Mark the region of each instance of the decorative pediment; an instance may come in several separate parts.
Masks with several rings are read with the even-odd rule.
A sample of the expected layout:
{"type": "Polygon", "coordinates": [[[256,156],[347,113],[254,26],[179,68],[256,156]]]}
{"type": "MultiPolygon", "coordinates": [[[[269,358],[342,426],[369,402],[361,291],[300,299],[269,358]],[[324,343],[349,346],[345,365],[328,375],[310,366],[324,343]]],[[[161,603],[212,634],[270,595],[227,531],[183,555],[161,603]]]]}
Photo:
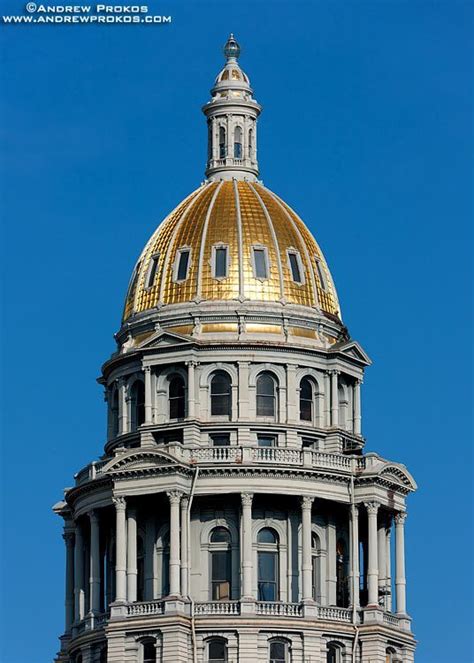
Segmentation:
{"type": "Polygon", "coordinates": [[[177,461],[165,452],[151,449],[133,449],[131,451],[118,455],[105,466],[102,471],[105,474],[133,470],[147,470],[157,468],[162,468],[168,466],[176,465],[177,461]]]}
{"type": "Polygon", "coordinates": [[[417,489],[417,485],[410,473],[403,466],[392,464],[388,464],[379,472],[379,476],[383,477],[387,479],[391,480],[404,486],[408,489],[413,491],[417,489]]]}
{"type": "Polygon", "coordinates": [[[334,345],[331,349],[331,352],[338,352],[357,360],[365,365],[369,365],[372,363],[369,357],[362,348],[356,341],[351,341],[349,342],[339,343],[334,345]]]}
{"type": "Polygon", "coordinates": [[[151,348],[165,346],[191,344],[193,341],[189,337],[169,331],[160,330],[148,337],[143,343],[136,346],[141,349],[151,348]]]}

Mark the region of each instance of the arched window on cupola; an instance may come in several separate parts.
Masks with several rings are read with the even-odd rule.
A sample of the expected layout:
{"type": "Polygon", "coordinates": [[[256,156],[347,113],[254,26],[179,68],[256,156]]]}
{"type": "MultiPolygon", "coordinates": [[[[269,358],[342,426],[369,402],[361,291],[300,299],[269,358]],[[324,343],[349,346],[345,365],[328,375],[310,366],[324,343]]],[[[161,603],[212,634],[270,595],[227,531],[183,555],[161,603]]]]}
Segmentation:
{"type": "Polygon", "coordinates": [[[227,154],[226,139],[226,132],[225,128],[222,126],[220,127],[219,128],[219,158],[222,159],[226,158],[227,154]]]}
{"type": "Polygon", "coordinates": [[[256,406],[257,416],[273,418],[276,416],[276,382],[274,377],[268,372],[264,372],[258,376],[256,384],[256,406]]]}
{"type": "Polygon", "coordinates": [[[134,431],[145,422],[145,388],[142,380],[136,380],[132,386],[130,395],[131,397],[131,430],[134,431]]]}
{"type": "Polygon", "coordinates": [[[253,146],[253,129],[249,129],[248,136],[248,146],[249,158],[252,158],[253,146]]]}
{"type": "Polygon", "coordinates": [[[228,653],[227,640],[223,638],[217,637],[209,640],[207,644],[207,659],[208,663],[227,663],[228,659],[228,653]]]}
{"type": "Polygon", "coordinates": [[[142,657],[143,663],[156,663],[157,658],[156,655],[156,641],[151,639],[146,640],[142,641],[142,657]]]}
{"type": "Polygon", "coordinates": [[[321,566],[320,546],[319,539],[316,533],[312,532],[312,598],[319,604],[321,600],[321,571],[320,564],[321,566]]]}
{"type": "Polygon", "coordinates": [[[169,415],[170,419],[183,419],[185,416],[185,387],[184,378],[180,375],[172,375],[169,381],[169,415]]]}
{"type": "Polygon", "coordinates": [[[231,379],[228,373],[224,371],[216,371],[212,376],[210,386],[211,412],[211,416],[224,416],[231,417],[232,401],[232,392],[231,379]]]}
{"type": "Polygon", "coordinates": [[[231,598],[231,536],[229,530],[224,527],[220,526],[213,529],[210,536],[210,545],[209,543],[210,557],[211,587],[211,600],[216,601],[229,601],[231,598]]]}
{"type": "Polygon", "coordinates": [[[289,644],[286,640],[274,639],[269,642],[269,663],[289,663],[290,659],[289,644]]]}
{"type": "Polygon", "coordinates": [[[313,422],[314,418],[314,389],[312,381],[308,378],[303,378],[300,383],[300,419],[303,421],[313,422]]]}
{"type": "Polygon", "coordinates": [[[234,132],[234,158],[241,159],[242,157],[242,129],[240,126],[236,126],[234,132]]]}
{"type": "Polygon", "coordinates": [[[341,539],[338,539],[336,547],[336,577],[337,581],[336,586],[336,604],[340,607],[348,607],[349,603],[348,570],[348,561],[345,542],[341,539]]]}
{"type": "Polygon", "coordinates": [[[257,557],[258,581],[258,601],[279,601],[279,538],[277,532],[271,528],[263,528],[258,532],[257,539],[257,544],[258,548],[257,557]]]}

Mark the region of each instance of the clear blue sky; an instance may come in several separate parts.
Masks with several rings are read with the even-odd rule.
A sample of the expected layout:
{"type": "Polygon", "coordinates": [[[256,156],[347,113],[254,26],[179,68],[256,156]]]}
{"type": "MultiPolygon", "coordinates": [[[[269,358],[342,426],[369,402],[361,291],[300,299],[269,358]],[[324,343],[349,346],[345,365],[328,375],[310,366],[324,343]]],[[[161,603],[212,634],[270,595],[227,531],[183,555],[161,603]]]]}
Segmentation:
{"type": "MultiPolygon", "coordinates": [[[[62,628],[64,548],[60,520],[50,511],[75,471],[100,454],[106,429],[102,389],[94,382],[101,365],[113,349],[127,283],[138,253],[161,218],[203,179],[207,129],[200,108],[223,61],[220,49],[231,30],[243,44],[241,61],[264,108],[259,129],[259,156],[263,181],[297,209],[321,243],[337,285],[345,322],[373,359],[363,387],[364,427],[368,449],[407,464],[419,484],[419,492],[409,499],[407,529],[408,604],[420,644],[417,663],[471,663],[472,614],[471,381],[472,221],[473,129],[473,3],[455,1],[354,1],[217,3],[150,0],[155,12],[173,15],[173,25],[134,27],[2,27],[2,81],[0,97],[2,119],[1,194],[4,294],[2,337],[3,364],[2,591],[3,602],[1,663],[45,663],[52,660],[62,628]]],[[[21,0],[1,0],[1,13],[22,13],[21,0]]]]}

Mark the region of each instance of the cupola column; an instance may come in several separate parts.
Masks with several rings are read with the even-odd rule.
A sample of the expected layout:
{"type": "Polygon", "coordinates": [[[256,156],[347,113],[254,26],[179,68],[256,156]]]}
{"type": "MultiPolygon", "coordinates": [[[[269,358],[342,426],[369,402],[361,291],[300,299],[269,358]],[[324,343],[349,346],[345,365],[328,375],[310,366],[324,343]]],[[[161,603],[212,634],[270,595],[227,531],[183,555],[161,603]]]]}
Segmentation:
{"type": "Polygon", "coordinates": [[[189,501],[188,497],[183,497],[180,504],[181,510],[181,572],[181,594],[185,597],[189,595],[189,585],[188,587],[189,579],[188,542],[188,513],[187,513],[189,501]]]}
{"type": "Polygon", "coordinates": [[[137,599],[137,529],[136,510],[129,508],[127,511],[127,594],[128,602],[135,602],[137,599]]]}
{"type": "Polygon", "coordinates": [[[379,518],[378,535],[378,579],[379,593],[384,596],[386,585],[386,551],[387,553],[386,544],[386,524],[385,517],[379,518]]]}
{"type": "Polygon", "coordinates": [[[351,606],[358,610],[360,604],[359,589],[360,576],[359,563],[359,510],[357,505],[352,505],[350,513],[350,569],[351,587],[350,586],[351,606]]]}
{"type": "Polygon", "coordinates": [[[66,547],[66,563],[65,586],[65,632],[70,633],[74,618],[74,532],[66,527],[63,536],[66,547]]]}
{"type": "Polygon", "coordinates": [[[115,568],[116,590],[115,600],[118,604],[126,601],[126,512],[126,502],[123,496],[113,498],[116,511],[116,539],[115,543],[116,549],[116,564],[115,568]]]}
{"type": "Polygon", "coordinates": [[[90,576],[89,580],[90,594],[90,612],[96,614],[100,612],[100,586],[101,582],[100,573],[100,542],[99,517],[97,512],[93,510],[89,513],[90,527],[90,576]]]}
{"type": "Polygon", "coordinates": [[[312,546],[311,548],[312,539],[311,522],[313,497],[304,496],[301,501],[302,513],[302,600],[307,602],[313,600],[312,591],[312,546]]]}
{"type": "Polygon", "coordinates": [[[386,580],[387,592],[385,604],[388,611],[392,611],[392,587],[391,564],[391,542],[392,522],[392,518],[393,517],[389,516],[386,533],[386,580]]]}
{"type": "Polygon", "coordinates": [[[170,566],[169,570],[170,584],[170,595],[175,596],[180,596],[180,503],[182,495],[181,491],[169,491],[167,494],[170,504],[170,566]]]}
{"type": "Polygon", "coordinates": [[[365,503],[368,515],[368,564],[367,571],[368,593],[368,606],[373,607],[378,607],[378,551],[377,517],[379,504],[376,502],[365,503]]]}
{"type": "Polygon", "coordinates": [[[354,405],[354,415],[353,420],[354,430],[354,434],[360,436],[361,434],[361,380],[357,379],[354,385],[353,401],[354,405]]]}
{"type": "Polygon", "coordinates": [[[75,530],[74,566],[74,586],[75,608],[75,622],[81,621],[84,617],[85,600],[84,583],[84,543],[82,529],[80,524],[76,521],[75,530]]]}
{"type": "Polygon", "coordinates": [[[144,366],[144,384],[145,396],[144,411],[145,418],[144,423],[149,425],[152,424],[152,397],[151,374],[151,366],[144,366]]]}
{"type": "Polygon", "coordinates": [[[339,405],[338,382],[338,377],[340,372],[334,369],[331,373],[331,424],[333,427],[337,427],[339,423],[339,405]]]}
{"type": "Polygon", "coordinates": [[[241,562],[243,573],[242,599],[247,600],[253,600],[252,583],[252,569],[253,565],[252,560],[252,508],[253,494],[247,493],[241,494],[242,506],[242,521],[241,534],[242,538],[241,547],[241,562]]]}
{"type": "Polygon", "coordinates": [[[396,575],[395,579],[396,595],[396,609],[398,615],[406,615],[406,589],[405,566],[405,554],[404,531],[404,525],[407,515],[406,513],[398,513],[395,517],[395,526],[396,566],[396,575]]]}
{"type": "Polygon", "coordinates": [[[187,362],[188,372],[188,390],[187,388],[188,399],[187,416],[191,419],[195,418],[196,391],[196,375],[195,370],[197,366],[197,362],[193,361],[187,362]]]}
{"type": "Polygon", "coordinates": [[[118,414],[119,418],[119,436],[128,432],[128,405],[126,397],[126,384],[124,379],[120,377],[119,384],[119,410],[118,414]]]}

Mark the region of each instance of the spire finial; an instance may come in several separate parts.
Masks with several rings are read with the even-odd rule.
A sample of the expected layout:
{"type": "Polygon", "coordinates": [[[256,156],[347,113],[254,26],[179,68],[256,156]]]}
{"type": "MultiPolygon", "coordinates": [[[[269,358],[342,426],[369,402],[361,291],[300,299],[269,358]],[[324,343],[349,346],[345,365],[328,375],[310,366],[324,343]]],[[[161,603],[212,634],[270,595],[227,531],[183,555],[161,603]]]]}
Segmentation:
{"type": "Polygon", "coordinates": [[[224,47],[223,51],[225,56],[227,60],[237,60],[240,55],[240,47],[238,43],[234,37],[233,33],[231,33],[224,47]]]}

